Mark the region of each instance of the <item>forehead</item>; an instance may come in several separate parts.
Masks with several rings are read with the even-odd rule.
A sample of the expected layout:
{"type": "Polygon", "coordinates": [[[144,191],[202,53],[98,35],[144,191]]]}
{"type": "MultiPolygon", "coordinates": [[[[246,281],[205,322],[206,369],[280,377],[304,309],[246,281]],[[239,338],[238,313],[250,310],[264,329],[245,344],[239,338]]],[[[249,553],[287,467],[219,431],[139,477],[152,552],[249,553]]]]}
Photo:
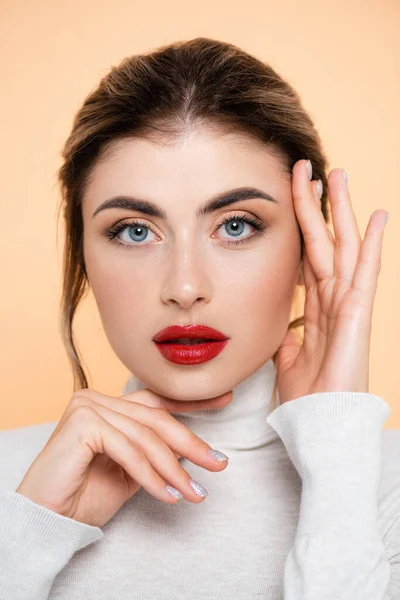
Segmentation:
{"type": "Polygon", "coordinates": [[[103,201],[115,195],[127,195],[132,194],[159,203],[181,200],[187,202],[189,198],[200,203],[219,192],[242,186],[252,186],[259,187],[274,196],[282,196],[290,187],[291,175],[287,171],[283,161],[273,149],[245,134],[217,131],[206,128],[192,130],[176,139],[172,143],[159,138],[155,140],[144,138],[127,138],[115,141],[105,151],[92,169],[84,194],[84,208],[92,211],[103,201]]]}

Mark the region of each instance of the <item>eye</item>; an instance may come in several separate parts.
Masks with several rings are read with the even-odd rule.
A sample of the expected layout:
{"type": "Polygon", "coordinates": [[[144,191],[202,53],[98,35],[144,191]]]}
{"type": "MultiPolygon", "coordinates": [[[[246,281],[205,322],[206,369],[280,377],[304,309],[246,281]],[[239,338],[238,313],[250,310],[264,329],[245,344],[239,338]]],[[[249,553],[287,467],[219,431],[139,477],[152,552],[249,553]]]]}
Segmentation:
{"type": "Polygon", "coordinates": [[[233,237],[223,238],[222,239],[226,240],[228,244],[234,244],[245,243],[251,240],[254,236],[262,235],[266,228],[266,224],[255,216],[250,217],[242,215],[235,215],[227,217],[223,220],[218,229],[225,227],[225,231],[228,231],[229,235],[231,232],[233,237]],[[245,225],[250,225],[256,232],[255,234],[245,237],[239,237],[245,228],[245,225]]]}
{"type": "MultiPolygon", "coordinates": [[[[235,214],[224,219],[217,229],[218,230],[225,226],[229,225],[229,227],[225,227],[225,231],[232,232],[231,236],[221,238],[229,244],[238,244],[247,242],[257,235],[262,235],[268,225],[253,215],[252,217],[235,214]],[[239,237],[245,228],[245,225],[249,225],[254,229],[256,233],[246,237],[239,237]]],[[[120,222],[105,231],[105,235],[109,240],[118,239],[116,243],[123,247],[136,249],[147,245],[149,241],[149,232],[155,236],[154,232],[148,225],[137,219],[128,223],[124,222],[120,222]],[[121,236],[126,232],[125,239],[121,236]]]]}
{"type": "Polygon", "coordinates": [[[105,235],[107,238],[111,240],[118,237],[119,240],[123,237],[118,235],[127,231],[125,240],[121,242],[117,242],[119,245],[133,248],[145,245],[147,244],[140,243],[148,239],[148,232],[154,233],[151,228],[139,220],[128,223],[118,223],[112,227],[106,230],[105,235]]]}

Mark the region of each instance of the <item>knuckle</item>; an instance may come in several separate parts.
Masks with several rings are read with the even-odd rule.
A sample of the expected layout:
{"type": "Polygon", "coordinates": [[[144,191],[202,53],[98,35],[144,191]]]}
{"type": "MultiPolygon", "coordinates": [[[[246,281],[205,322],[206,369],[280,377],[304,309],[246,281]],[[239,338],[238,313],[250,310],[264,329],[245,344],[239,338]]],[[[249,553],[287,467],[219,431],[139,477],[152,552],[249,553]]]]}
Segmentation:
{"type": "Polygon", "coordinates": [[[86,403],[90,402],[90,401],[86,395],[85,397],[81,390],[79,390],[72,395],[68,405],[70,409],[71,408],[74,409],[80,406],[84,403],[86,403]]]}
{"type": "Polygon", "coordinates": [[[94,419],[98,416],[97,412],[89,405],[84,405],[80,404],[73,409],[70,414],[70,419],[79,423],[79,424],[86,423],[92,423],[94,419]]]}
{"type": "Polygon", "coordinates": [[[75,410],[83,404],[84,398],[81,396],[79,396],[75,395],[77,396],[72,396],[70,401],[68,405],[69,410],[75,410]]]}
{"type": "Polygon", "coordinates": [[[71,398],[80,397],[84,397],[86,394],[91,392],[92,391],[88,388],[77,389],[72,395],[71,398]]]}
{"type": "Polygon", "coordinates": [[[160,439],[158,434],[149,426],[144,424],[141,424],[140,432],[140,436],[152,442],[154,441],[158,441],[160,439]]]}
{"type": "Polygon", "coordinates": [[[144,452],[140,446],[130,442],[129,445],[129,451],[126,453],[124,453],[124,457],[121,459],[123,468],[127,467],[127,470],[131,469],[133,465],[139,466],[143,468],[144,467],[148,467],[149,463],[144,452]]]}
{"type": "Polygon", "coordinates": [[[68,419],[73,415],[76,410],[84,405],[85,402],[86,406],[88,404],[87,399],[82,396],[74,395],[73,395],[70,400],[66,408],[63,416],[63,420],[68,419]]]}
{"type": "Polygon", "coordinates": [[[156,407],[158,408],[152,408],[152,420],[156,423],[165,423],[171,415],[164,408],[160,408],[156,407]]]}
{"type": "Polygon", "coordinates": [[[104,442],[101,433],[101,428],[99,424],[99,414],[92,407],[85,405],[81,405],[71,412],[67,419],[66,426],[78,436],[79,443],[81,446],[85,446],[89,445],[91,449],[99,453],[104,453],[104,442]]]}

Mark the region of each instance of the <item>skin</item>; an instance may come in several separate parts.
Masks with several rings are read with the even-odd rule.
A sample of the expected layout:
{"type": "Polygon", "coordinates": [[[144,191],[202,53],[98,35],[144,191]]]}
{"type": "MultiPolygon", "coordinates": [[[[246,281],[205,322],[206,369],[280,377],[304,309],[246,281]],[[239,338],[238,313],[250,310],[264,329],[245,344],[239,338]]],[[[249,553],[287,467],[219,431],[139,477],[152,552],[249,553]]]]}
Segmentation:
{"type": "MultiPolygon", "coordinates": [[[[273,152],[243,136],[203,129],[191,131],[172,146],[138,139],[121,141],[94,169],[83,200],[84,250],[87,271],[109,341],[118,356],[150,389],[115,398],[87,389],[77,391],[47,444],[30,468],[17,491],[33,501],[70,518],[102,527],[143,484],[150,493],[171,503],[165,484],[167,480],[182,490],[189,501],[200,501],[189,484],[189,476],[172,457],[185,456],[192,462],[213,471],[225,468],[227,464],[212,464],[208,445],[167,414],[144,410],[148,406],[189,412],[217,397],[230,402],[232,389],[277,352],[277,385],[281,405],[296,398],[295,418],[311,418],[302,405],[320,401],[322,391],[332,422],[342,438],[350,430],[333,402],[335,392],[346,392],[345,403],[355,402],[362,414],[368,390],[371,321],[381,262],[383,233],[387,216],[384,208],[373,212],[362,240],[341,168],[328,175],[328,192],[334,231],[332,235],[323,218],[316,188],[304,160],[297,161],[288,175],[273,152]],[[151,339],[158,330],[173,323],[205,323],[222,330],[231,340],[217,359],[193,366],[176,365],[163,359],[151,339]],[[105,237],[104,231],[118,220],[133,223],[127,208],[102,211],[93,219],[92,214],[109,197],[122,194],[147,197],[167,211],[168,221],[151,219],[155,237],[130,247],[132,236],[121,246],[105,237]],[[251,213],[269,224],[261,236],[252,233],[254,228],[246,225],[234,239],[250,237],[250,242],[234,246],[225,245],[234,232],[221,225],[221,216],[233,215],[232,205],[198,219],[196,209],[213,194],[240,186],[255,186],[273,195],[279,204],[255,198],[235,203],[238,214],[251,213]],[[287,328],[295,285],[305,285],[304,340],[299,348],[287,328]],[[301,257],[300,230],[306,242],[301,257]],[[59,461],[64,447],[67,459],[59,461]],[[69,452],[73,442],[77,452],[69,452]]],[[[390,414],[390,408],[375,397],[380,422],[390,414]]]]}
{"type": "Polygon", "coordinates": [[[112,153],[94,167],[82,200],[84,227],[84,256],[89,281],[95,297],[107,338],[117,356],[149,389],[162,396],[180,401],[208,399],[227,393],[273,356],[285,337],[296,286],[304,284],[302,266],[300,233],[292,198],[292,174],[286,172],[280,159],[268,148],[239,133],[229,133],[203,126],[189,131],[172,144],[144,139],[126,139],[115,142],[112,153]],[[162,356],[152,340],[156,332],[171,324],[206,324],[221,331],[230,338],[226,347],[216,358],[200,364],[187,366],[171,363],[162,356]],[[243,186],[257,187],[277,199],[278,204],[259,198],[239,201],[202,217],[196,217],[196,209],[217,193],[243,186]],[[106,200],[122,194],[149,200],[167,212],[167,220],[120,208],[107,209],[92,217],[95,210],[106,200]],[[259,236],[251,224],[243,223],[236,237],[231,222],[221,226],[224,217],[236,215],[259,218],[268,228],[259,236]],[[111,241],[103,233],[119,221],[132,226],[135,218],[152,229],[139,236],[136,230],[127,228],[111,241]],[[234,245],[227,242],[241,238],[249,241],[234,245]]]}
{"type": "Polygon", "coordinates": [[[328,228],[321,214],[320,205],[313,201],[312,184],[307,174],[306,161],[300,161],[293,166],[293,186],[294,206],[305,241],[303,256],[303,273],[306,291],[304,311],[304,338],[300,348],[289,330],[282,343],[277,356],[277,387],[281,404],[307,395],[337,392],[351,392],[350,397],[357,401],[355,394],[361,394],[361,402],[369,389],[369,362],[373,309],[382,259],[383,236],[388,212],[384,209],[378,209],[371,214],[363,240],[352,205],[348,186],[341,169],[335,169],[328,175],[328,197],[332,216],[333,234],[328,228]]]}

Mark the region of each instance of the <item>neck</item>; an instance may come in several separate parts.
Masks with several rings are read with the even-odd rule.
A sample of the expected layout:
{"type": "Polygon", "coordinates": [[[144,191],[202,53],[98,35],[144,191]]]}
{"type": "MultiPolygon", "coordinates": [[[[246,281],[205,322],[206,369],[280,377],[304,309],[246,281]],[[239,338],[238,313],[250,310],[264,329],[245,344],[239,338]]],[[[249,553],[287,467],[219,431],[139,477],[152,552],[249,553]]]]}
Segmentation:
{"type": "MultiPolygon", "coordinates": [[[[244,450],[256,448],[267,444],[277,437],[276,431],[265,421],[270,411],[272,395],[276,374],[275,366],[272,359],[270,359],[234,388],[232,401],[226,407],[190,412],[173,412],[172,415],[202,439],[212,446],[218,449],[231,449],[244,450]]],[[[124,388],[124,393],[145,389],[147,387],[133,374],[124,388]]]]}

